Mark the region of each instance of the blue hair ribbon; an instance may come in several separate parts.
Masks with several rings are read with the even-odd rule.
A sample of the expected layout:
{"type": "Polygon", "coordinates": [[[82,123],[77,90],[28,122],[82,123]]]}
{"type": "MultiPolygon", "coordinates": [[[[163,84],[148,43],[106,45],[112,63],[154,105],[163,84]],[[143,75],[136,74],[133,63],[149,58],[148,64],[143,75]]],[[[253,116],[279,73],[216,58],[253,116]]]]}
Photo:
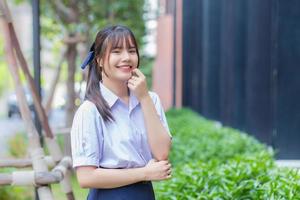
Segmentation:
{"type": "Polygon", "coordinates": [[[88,54],[84,60],[80,67],[81,67],[82,70],[84,70],[89,63],[94,59],[95,53],[94,54],[95,50],[95,41],[90,48],[90,50],[88,54]]]}
{"type": "Polygon", "coordinates": [[[82,70],[84,70],[89,63],[94,59],[94,51],[90,51],[84,60],[80,67],[81,67],[82,70]]]}

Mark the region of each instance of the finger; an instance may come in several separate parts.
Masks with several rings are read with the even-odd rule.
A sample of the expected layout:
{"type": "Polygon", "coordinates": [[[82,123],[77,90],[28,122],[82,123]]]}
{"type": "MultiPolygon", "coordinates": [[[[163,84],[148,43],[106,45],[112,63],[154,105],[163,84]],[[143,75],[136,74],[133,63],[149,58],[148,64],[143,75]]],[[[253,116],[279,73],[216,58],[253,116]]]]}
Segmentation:
{"type": "Polygon", "coordinates": [[[162,166],[164,166],[168,164],[168,161],[164,160],[160,160],[162,161],[158,161],[160,162],[162,166]]]}
{"type": "Polygon", "coordinates": [[[132,70],[131,74],[132,72],[132,77],[138,77],[138,75],[135,71],[135,70],[136,69],[132,70]]]}
{"type": "Polygon", "coordinates": [[[170,168],[167,172],[167,175],[170,175],[172,171],[170,168]]]}
{"type": "Polygon", "coordinates": [[[167,171],[171,169],[171,166],[166,166],[166,168],[163,168],[167,171]]]}
{"type": "Polygon", "coordinates": [[[132,80],[128,80],[128,83],[132,85],[136,85],[138,83],[136,81],[132,80]]]}
{"type": "Polygon", "coordinates": [[[169,164],[169,160],[163,160],[166,165],[169,164]]]}
{"type": "Polygon", "coordinates": [[[167,179],[173,178],[172,177],[171,173],[170,175],[167,175],[166,178],[167,179]]]}
{"type": "Polygon", "coordinates": [[[139,84],[139,80],[134,79],[130,79],[132,82],[137,84],[138,82],[139,84]]]}
{"type": "Polygon", "coordinates": [[[138,82],[139,80],[139,78],[134,77],[136,78],[131,77],[128,81],[130,80],[133,81],[138,82]]]}
{"type": "Polygon", "coordinates": [[[130,90],[134,90],[135,86],[134,84],[128,82],[128,84],[127,85],[130,90]]]}
{"type": "Polygon", "coordinates": [[[151,159],[151,161],[150,159],[148,163],[152,163],[157,162],[155,159],[151,159]]]}
{"type": "Polygon", "coordinates": [[[128,82],[129,83],[133,84],[133,80],[129,79],[128,82]]]}
{"type": "Polygon", "coordinates": [[[133,76],[129,79],[137,81],[140,79],[138,77],[134,76],[133,76]]]}
{"type": "Polygon", "coordinates": [[[134,74],[135,72],[137,76],[140,77],[145,77],[143,73],[137,68],[133,70],[134,74]]]}

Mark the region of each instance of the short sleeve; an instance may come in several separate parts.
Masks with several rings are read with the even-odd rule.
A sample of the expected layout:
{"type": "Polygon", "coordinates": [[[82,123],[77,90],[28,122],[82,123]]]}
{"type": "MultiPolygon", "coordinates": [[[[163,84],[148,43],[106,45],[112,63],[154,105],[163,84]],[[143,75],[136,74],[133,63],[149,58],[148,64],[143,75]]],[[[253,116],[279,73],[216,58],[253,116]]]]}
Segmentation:
{"type": "Polygon", "coordinates": [[[100,116],[97,110],[95,105],[91,102],[85,101],[78,109],[75,114],[71,130],[71,145],[72,151],[73,167],[84,166],[99,166],[99,162],[101,158],[102,154],[103,138],[102,130],[100,120],[100,116]]]}
{"type": "Polygon", "coordinates": [[[154,103],[156,110],[161,122],[162,122],[163,125],[166,129],[170,137],[172,138],[172,135],[171,135],[167,121],[164,110],[159,97],[156,93],[152,92],[150,92],[150,95],[154,103]]]}

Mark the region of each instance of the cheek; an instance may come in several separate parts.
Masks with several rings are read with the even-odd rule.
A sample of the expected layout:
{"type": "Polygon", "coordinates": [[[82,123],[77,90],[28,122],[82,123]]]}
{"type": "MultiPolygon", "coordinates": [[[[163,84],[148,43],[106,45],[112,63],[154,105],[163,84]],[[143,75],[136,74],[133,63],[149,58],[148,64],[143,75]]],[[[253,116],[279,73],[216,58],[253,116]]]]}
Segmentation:
{"type": "Polygon", "coordinates": [[[114,65],[113,64],[110,59],[107,59],[104,63],[104,64],[103,68],[106,73],[110,73],[112,67],[110,67],[114,65]]]}
{"type": "Polygon", "coordinates": [[[118,57],[117,56],[111,55],[108,60],[109,65],[115,65],[118,61],[118,57]]]}
{"type": "Polygon", "coordinates": [[[138,59],[139,60],[137,55],[135,56],[134,56],[132,60],[133,60],[137,68],[138,63],[138,59]]]}

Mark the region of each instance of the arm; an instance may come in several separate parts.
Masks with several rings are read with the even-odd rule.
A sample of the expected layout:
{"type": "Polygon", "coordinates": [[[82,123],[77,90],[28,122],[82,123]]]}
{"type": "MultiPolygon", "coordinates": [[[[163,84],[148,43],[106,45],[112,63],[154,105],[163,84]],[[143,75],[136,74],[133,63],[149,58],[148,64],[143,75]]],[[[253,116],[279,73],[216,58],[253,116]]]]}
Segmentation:
{"type": "Polygon", "coordinates": [[[163,180],[171,178],[171,164],[167,161],[156,161],[152,160],[144,167],[139,168],[119,169],[111,169],[97,168],[94,166],[83,166],[77,167],[76,171],[77,177],[79,183],[82,188],[114,188],[123,186],[131,184],[142,181],[148,181],[152,180],[156,181],[163,180]]]}
{"type": "Polygon", "coordinates": [[[167,160],[171,146],[171,139],[166,129],[162,124],[160,120],[153,102],[149,94],[140,100],[142,101],[140,101],[144,116],[145,123],[148,135],[148,141],[154,157],[158,160],[167,160]]]}
{"type": "Polygon", "coordinates": [[[83,166],[85,167],[80,167],[76,170],[77,178],[79,183],[82,188],[114,188],[131,184],[141,181],[145,180],[145,174],[142,168],[120,169],[109,169],[97,168],[93,166],[83,166]]]}
{"type": "Polygon", "coordinates": [[[145,76],[137,69],[133,70],[133,72],[136,76],[131,77],[128,82],[128,86],[135,94],[140,101],[144,116],[145,124],[147,131],[148,136],[148,140],[153,156],[158,160],[167,160],[171,146],[171,139],[166,129],[160,120],[158,115],[154,104],[148,92],[145,76]]]}

